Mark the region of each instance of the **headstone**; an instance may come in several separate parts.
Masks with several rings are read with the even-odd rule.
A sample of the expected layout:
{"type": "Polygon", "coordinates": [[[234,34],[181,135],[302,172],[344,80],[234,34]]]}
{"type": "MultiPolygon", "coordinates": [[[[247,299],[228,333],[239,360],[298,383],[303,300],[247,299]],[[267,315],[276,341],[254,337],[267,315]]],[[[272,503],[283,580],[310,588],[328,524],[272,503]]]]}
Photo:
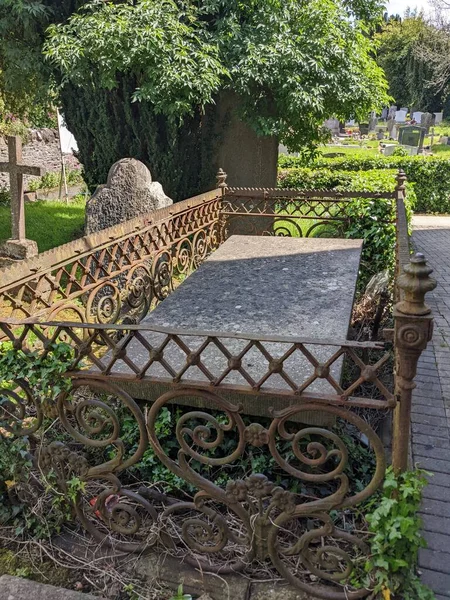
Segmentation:
{"type": "Polygon", "coordinates": [[[378,123],[378,119],[375,112],[372,112],[372,113],[369,120],[369,132],[373,132],[376,130],[378,123]]]}
{"type": "Polygon", "coordinates": [[[329,118],[331,119],[327,119],[322,126],[330,130],[333,136],[338,136],[340,131],[340,123],[338,119],[336,118],[329,118]]]}
{"type": "Polygon", "coordinates": [[[401,110],[396,111],[395,116],[395,121],[398,123],[404,123],[406,120],[407,110],[403,109],[399,109],[401,110]]]}
{"type": "Polygon", "coordinates": [[[443,112],[437,112],[439,113],[434,113],[435,119],[435,125],[439,125],[443,120],[443,112]]]}
{"type": "Polygon", "coordinates": [[[395,115],[397,111],[397,106],[395,105],[391,105],[388,112],[388,120],[391,119],[395,119],[395,115]]]}
{"type": "Polygon", "coordinates": [[[421,127],[425,128],[426,133],[427,135],[432,124],[433,116],[433,114],[431,113],[423,113],[422,115],[420,125],[421,123],[421,127]]]}
{"type": "Polygon", "coordinates": [[[359,123],[359,130],[361,135],[368,135],[369,131],[369,124],[367,123],[359,123]]]}
{"type": "Polygon", "coordinates": [[[385,108],[383,108],[381,115],[381,119],[384,121],[386,121],[388,117],[389,113],[389,110],[386,106],[385,108]]]}
{"type": "Polygon", "coordinates": [[[416,123],[420,124],[421,122],[422,115],[425,114],[421,111],[416,111],[412,114],[412,118],[416,123]]]}
{"type": "Polygon", "coordinates": [[[386,156],[392,156],[395,150],[398,146],[395,144],[387,144],[383,147],[382,153],[386,156]]]}
{"type": "Polygon", "coordinates": [[[166,196],[160,183],[152,181],[151,173],[144,164],[138,160],[127,158],[114,163],[109,172],[107,184],[99,187],[86,205],[86,234],[90,234],[98,231],[124,222],[131,219],[167,206],[174,202],[166,196]]]}
{"type": "Polygon", "coordinates": [[[409,108],[407,107],[401,107],[400,109],[401,111],[405,111],[406,113],[407,114],[409,110],[409,108]]]}
{"type": "Polygon", "coordinates": [[[351,127],[355,126],[355,119],[351,119],[345,123],[346,126],[351,127]]]}
{"type": "Polygon", "coordinates": [[[395,120],[392,118],[390,118],[387,122],[387,128],[390,139],[391,138],[393,137],[392,134],[393,129],[395,125],[395,120]]]}
{"type": "Polygon", "coordinates": [[[38,254],[38,249],[36,241],[26,239],[25,216],[24,189],[24,175],[42,176],[45,172],[44,168],[33,166],[29,166],[22,164],[22,139],[18,136],[10,136],[8,139],[8,163],[0,163],[0,172],[9,172],[10,180],[11,212],[11,238],[0,245],[0,254],[8,260],[20,260],[34,256],[38,254]]]}
{"type": "Polygon", "coordinates": [[[417,148],[419,152],[422,150],[425,136],[425,129],[416,125],[408,125],[399,128],[399,136],[398,140],[401,145],[406,146],[417,148]]]}
{"type": "Polygon", "coordinates": [[[392,139],[397,140],[398,136],[398,132],[399,126],[395,121],[392,121],[392,123],[390,126],[389,138],[392,139]]]}

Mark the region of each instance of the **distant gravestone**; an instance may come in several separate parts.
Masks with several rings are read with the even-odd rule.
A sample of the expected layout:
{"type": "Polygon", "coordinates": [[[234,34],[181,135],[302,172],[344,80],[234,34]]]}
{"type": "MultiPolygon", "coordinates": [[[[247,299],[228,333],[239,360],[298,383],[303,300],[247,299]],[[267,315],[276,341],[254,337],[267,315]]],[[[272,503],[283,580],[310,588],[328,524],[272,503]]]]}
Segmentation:
{"type": "Polygon", "coordinates": [[[383,108],[381,115],[381,119],[384,121],[386,121],[388,117],[389,113],[389,110],[386,106],[385,108],[383,108]]]}
{"type": "Polygon", "coordinates": [[[422,115],[420,125],[421,123],[421,127],[425,128],[427,135],[429,132],[429,130],[432,124],[433,118],[433,114],[431,113],[423,113],[422,115]]]}
{"type": "Polygon", "coordinates": [[[331,131],[332,135],[337,136],[339,135],[340,129],[340,123],[338,119],[336,118],[330,118],[325,121],[323,126],[331,131]]]}
{"type": "Polygon", "coordinates": [[[399,143],[404,146],[411,148],[417,149],[416,153],[422,150],[425,136],[425,129],[421,127],[414,125],[408,125],[399,128],[399,143]]]}
{"type": "Polygon", "coordinates": [[[368,135],[369,131],[369,124],[367,123],[359,123],[359,130],[361,135],[368,135]]]}
{"type": "Polygon", "coordinates": [[[395,105],[391,105],[388,112],[388,119],[395,119],[395,115],[397,111],[397,106],[395,105]]]}
{"type": "Polygon", "coordinates": [[[404,123],[406,120],[407,110],[403,109],[399,109],[401,110],[396,111],[395,116],[395,121],[398,123],[404,123]]]}
{"type": "Polygon", "coordinates": [[[415,122],[420,124],[421,122],[422,115],[425,114],[421,111],[415,111],[412,116],[412,118],[415,122]]]}
{"type": "Polygon", "coordinates": [[[387,127],[389,138],[393,138],[393,135],[392,135],[394,127],[395,127],[395,121],[392,117],[391,119],[389,119],[387,123],[387,127]]]}
{"type": "Polygon", "coordinates": [[[131,219],[167,206],[174,202],[166,196],[160,183],[152,181],[151,173],[142,162],[134,159],[126,158],[117,162],[111,167],[106,185],[99,186],[86,205],[86,234],[90,234],[121,223],[131,219]]]}
{"type": "Polygon", "coordinates": [[[369,120],[369,132],[374,132],[376,129],[378,124],[378,120],[377,116],[375,112],[372,112],[372,113],[369,120]]]}
{"type": "Polygon", "coordinates": [[[443,112],[436,112],[438,113],[434,113],[435,119],[435,125],[439,125],[443,120],[443,112]]]}

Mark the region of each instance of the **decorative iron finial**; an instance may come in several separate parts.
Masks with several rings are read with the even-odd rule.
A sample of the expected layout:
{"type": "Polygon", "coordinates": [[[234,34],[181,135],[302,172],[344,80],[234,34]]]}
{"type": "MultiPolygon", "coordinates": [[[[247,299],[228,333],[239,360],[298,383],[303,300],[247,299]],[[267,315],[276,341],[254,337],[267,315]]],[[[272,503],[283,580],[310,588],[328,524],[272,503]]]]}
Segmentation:
{"type": "Polygon", "coordinates": [[[405,190],[405,184],[407,180],[407,178],[405,172],[401,169],[400,168],[396,177],[397,181],[397,190],[405,190]]]}
{"type": "Polygon", "coordinates": [[[404,299],[395,306],[403,314],[419,316],[429,314],[431,310],[424,301],[425,294],[436,288],[437,284],[436,280],[429,275],[434,271],[427,264],[425,257],[422,253],[417,253],[410,259],[410,263],[404,267],[404,272],[398,277],[398,287],[404,291],[404,299]]]}
{"type": "Polygon", "coordinates": [[[227,182],[226,184],[227,175],[222,168],[220,168],[217,174],[217,187],[222,189],[228,187],[227,182]]]}

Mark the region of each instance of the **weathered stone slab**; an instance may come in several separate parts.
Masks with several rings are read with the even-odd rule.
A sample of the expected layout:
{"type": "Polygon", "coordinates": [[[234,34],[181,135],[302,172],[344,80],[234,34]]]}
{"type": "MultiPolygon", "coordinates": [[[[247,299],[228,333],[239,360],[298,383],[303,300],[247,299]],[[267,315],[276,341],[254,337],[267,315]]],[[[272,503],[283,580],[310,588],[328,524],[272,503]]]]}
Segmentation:
{"type": "MultiPolygon", "coordinates": [[[[259,336],[267,336],[305,338],[323,341],[324,345],[307,344],[306,348],[322,363],[330,358],[338,348],[328,342],[346,340],[351,315],[362,246],[362,240],[291,238],[248,236],[232,236],[194,273],[150,314],[144,324],[162,327],[191,330],[193,336],[185,340],[191,348],[197,348],[205,338],[195,336],[196,332],[226,332],[237,335],[247,333],[259,336]]],[[[296,383],[308,377],[314,372],[311,363],[297,350],[285,363],[285,369],[296,383]]],[[[242,365],[255,381],[259,381],[267,369],[268,361],[257,348],[253,348],[242,360],[242,365]]],[[[212,343],[204,352],[204,362],[211,373],[220,373],[227,368],[228,360],[212,343]]],[[[164,350],[164,358],[179,370],[185,361],[186,355],[173,341],[164,350]]],[[[127,353],[135,364],[145,365],[149,358],[148,351],[136,340],[127,347],[127,353]]],[[[265,346],[273,358],[280,358],[290,346],[282,342],[265,342],[265,346]]],[[[273,374],[261,388],[291,389],[281,375],[273,374]]],[[[318,393],[336,393],[326,379],[317,379],[307,391],[318,393]]],[[[244,340],[227,339],[223,342],[233,356],[237,356],[247,344],[244,340]]],[[[185,373],[184,378],[198,381],[209,381],[198,367],[192,367],[185,373]]],[[[239,372],[234,370],[223,380],[223,384],[248,384],[239,372]]],[[[163,334],[141,331],[145,338],[155,348],[165,339],[163,334]]],[[[146,374],[160,378],[171,377],[159,363],[154,363],[146,374]]],[[[341,380],[342,358],[333,364],[331,373],[336,380],[341,380]]],[[[126,365],[116,365],[112,373],[132,373],[126,365]]]]}
{"type": "Polygon", "coordinates": [[[27,599],[38,600],[102,600],[95,596],[48,585],[39,583],[26,579],[6,575],[0,576],[0,600],[23,600],[27,599]]]}

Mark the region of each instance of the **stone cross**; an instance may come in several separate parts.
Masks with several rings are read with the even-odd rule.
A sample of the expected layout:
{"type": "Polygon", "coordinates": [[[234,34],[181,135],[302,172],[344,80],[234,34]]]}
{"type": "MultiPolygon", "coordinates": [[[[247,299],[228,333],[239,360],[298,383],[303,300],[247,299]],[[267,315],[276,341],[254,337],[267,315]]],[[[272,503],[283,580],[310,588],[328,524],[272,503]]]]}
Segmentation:
{"type": "Polygon", "coordinates": [[[10,177],[11,212],[12,226],[12,239],[21,241],[26,239],[25,228],[24,196],[24,183],[23,176],[27,175],[42,176],[45,172],[44,168],[33,166],[29,166],[22,164],[22,142],[20,136],[8,136],[8,146],[9,162],[0,162],[0,172],[8,172],[10,177]]]}

